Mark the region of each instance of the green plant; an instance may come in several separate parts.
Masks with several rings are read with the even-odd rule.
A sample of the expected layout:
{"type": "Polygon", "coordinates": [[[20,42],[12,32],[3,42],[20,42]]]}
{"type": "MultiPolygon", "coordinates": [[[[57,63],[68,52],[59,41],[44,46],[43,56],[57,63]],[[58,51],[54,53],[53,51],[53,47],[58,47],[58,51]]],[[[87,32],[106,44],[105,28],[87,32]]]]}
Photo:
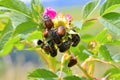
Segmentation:
{"type": "MultiPolygon", "coordinates": [[[[22,2],[18,0],[0,0],[0,18],[1,22],[3,18],[4,23],[4,28],[3,30],[3,25],[0,24],[0,26],[2,26],[0,30],[0,56],[8,55],[15,46],[18,50],[23,50],[26,46],[40,54],[41,58],[45,61],[46,65],[48,65],[49,70],[43,69],[35,69],[33,72],[29,73],[28,77],[31,78],[38,80],[44,79],[45,80],[76,80],[94,80],[92,79],[99,80],[96,78],[94,78],[94,72],[95,62],[99,62],[107,64],[112,66],[113,67],[106,71],[103,77],[106,80],[108,79],[113,80],[119,80],[120,76],[120,69],[119,64],[120,60],[119,56],[120,54],[115,55],[111,55],[107,45],[111,46],[116,45],[120,46],[120,42],[119,38],[113,38],[113,34],[115,34],[120,35],[120,13],[116,9],[120,7],[120,0],[106,0],[100,8],[98,8],[99,4],[100,4],[100,0],[93,0],[84,6],[83,11],[82,20],[78,22],[74,22],[70,24],[72,27],[66,29],[62,26],[59,27],[57,32],[54,32],[55,35],[54,42],[57,44],[62,41],[59,41],[59,37],[56,38],[56,34],[57,35],[64,37],[63,41],[72,37],[73,36],[74,37],[72,41],[74,42],[78,41],[78,43],[73,44],[73,48],[69,46],[70,42],[67,42],[71,40],[71,39],[56,47],[52,46],[52,50],[47,47],[47,51],[44,50],[46,50],[46,46],[40,45],[43,43],[43,39],[45,41],[51,37],[47,38],[49,31],[53,25],[50,20],[49,22],[44,25],[48,27],[44,30],[43,18],[42,16],[44,9],[42,5],[39,1],[40,0],[31,0],[31,7],[29,8],[22,2]],[[82,33],[94,24],[97,22],[99,22],[105,26],[97,35],[82,34],[82,33]],[[76,64],[76,65],[83,73],[83,75],[81,75],[77,76],[73,74],[71,69],[69,68],[76,64]],[[93,18],[89,18],[91,15],[96,9],[100,9],[100,16],[93,18]],[[58,47],[63,54],[63,55],[60,62],[55,56],[57,55],[56,49],[58,49],[58,47]],[[33,41],[33,40],[38,39],[37,44],[40,46],[34,46],[33,41]],[[66,32],[71,35],[65,35],[66,32]],[[75,40],[76,34],[78,40],[75,40]],[[80,39],[81,37],[81,42],[79,43],[80,39]],[[64,47],[65,50],[61,49],[64,47]],[[47,55],[50,53],[51,56],[47,55]],[[79,27],[77,26],[79,23],[79,27]],[[77,35],[81,34],[81,36],[77,35]],[[46,54],[47,52],[48,50],[48,54],[46,54]],[[62,75],[65,74],[65,76],[62,75]]],[[[46,16],[45,19],[47,18],[48,21],[48,19],[46,16]]],[[[56,25],[58,24],[53,24],[56,25]]],[[[50,43],[53,45],[51,42],[50,43]]]]}

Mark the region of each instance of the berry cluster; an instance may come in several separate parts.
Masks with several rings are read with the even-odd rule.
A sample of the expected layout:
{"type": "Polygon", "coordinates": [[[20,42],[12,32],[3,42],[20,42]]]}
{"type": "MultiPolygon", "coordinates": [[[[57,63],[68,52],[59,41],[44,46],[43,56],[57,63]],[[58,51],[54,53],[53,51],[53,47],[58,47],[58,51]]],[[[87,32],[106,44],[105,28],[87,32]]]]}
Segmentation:
{"type": "MultiPolygon", "coordinates": [[[[56,28],[55,29],[53,21],[48,17],[50,16],[45,15],[44,17],[43,15],[44,21],[43,20],[44,26],[44,30],[43,34],[45,41],[44,39],[44,43],[42,40],[38,40],[37,44],[40,45],[41,45],[41,47],[46,53],[52,55],[50,56],[55,57],[57,54],[57,50],[58,48],[60,52],[64,52],[68,50],[70,47],[71,46],[75,47],[76,46],[77,46],[80,41],[80,36],[77,34],[69,34],[67,31],[66,27],[61,25],[56,28]]],[[[71,30],[74,31],[75,33],[75,30],[71,30]]]]}

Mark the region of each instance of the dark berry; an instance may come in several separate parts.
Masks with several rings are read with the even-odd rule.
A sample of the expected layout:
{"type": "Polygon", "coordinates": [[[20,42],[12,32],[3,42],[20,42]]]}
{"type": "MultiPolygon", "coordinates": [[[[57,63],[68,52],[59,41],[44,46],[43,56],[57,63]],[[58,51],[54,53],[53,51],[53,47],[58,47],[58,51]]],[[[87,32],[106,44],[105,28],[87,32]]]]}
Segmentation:
{"type": "Polygon", "coordinates": [[[63,37],[65,35],[66,31],[66,30],[63,26],[59,26],[57,30],[58,35],[61,37],[63,37]]]}
{"type": "Polygon", "coordinates": [[[52,36],[54,41],[56,44],[60,44],[62,41],[62,40],[57,33],[56,29],[55,31],[52,32],[52,36]]]}
{"type": "Polygon", "coordinates": [[[45,26],[47,29],[51,29],[54,25],[51,19],[46,15],[44,17],[44,22],[45,26]]]}
{"type": "Polygon", "coordinates": [[[76,63],[77,65],[77,59],[75,57],[71,57],[69,63],[68,62],[68,67],[71,67],[75,65],[76,63]]]}
{"type": "Polygon", "coordinates": [[[41,45],[43,43],[42,40],[38,40],[37,43],[37,45],[41,45]]]}
{"type": "Polygon", "coordinates": [[[72,34],[72,43],[73,41],[72,46],[74,47],[78,45],[80,41],[80,36],[77,34],[72,34]]]}
{"type": "Polygon", "coordinates": [[[43,35],[45,37],[49,36],[48,35],[48,29],[45,29],[43,35]]]}
{"type": "Polygon", "coordinates": [[[59,50],[60,52],[64,52],[69,49],[71,45],[71,41],[66,41],[58,45],[59,50]]]}

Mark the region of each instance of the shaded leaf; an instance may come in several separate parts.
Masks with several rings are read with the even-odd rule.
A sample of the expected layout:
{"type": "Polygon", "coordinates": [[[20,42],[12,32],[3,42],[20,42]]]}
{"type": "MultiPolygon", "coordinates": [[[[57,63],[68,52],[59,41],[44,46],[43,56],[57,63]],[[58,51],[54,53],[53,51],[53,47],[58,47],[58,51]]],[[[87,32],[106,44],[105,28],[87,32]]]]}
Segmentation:
{"type": "Polygon", "coordinates": [[[114,61],[115,62],[120,62],[120,53],[113,55],[112,58],[114,61]]]}
{"type": "Polygon", "coordinates": [[[32,20],[26,16],[21,14],[22,13],[12,12],[11,11],[10,18],[12,22],[12,23],[14,29],[19,25],[29,20],[32,20]]]}
{"type": "Polygon", "coordinates": [[[99,4],[99,0],[94,0],[85,5],[84,9],[83,10],[83,17],[84,19],[88,17],[88,16],[92,14],[93,11],[97,8],[99,4]]]}
{"type": "Polygon", "coordinates": [[[106,14],[101,18],[99,18],[99,21],[106,27],[113,32],[117,34],[120,34],[120,25],[119,27],[120,23],[120,14],[118,13],[113,12],[106,14]]]}
{"type": "Polygon", "coordinates": [[[35,70],[31,73],[27,76],[29,77],[34,78],[57,78],[58,76],[52,72],[48,70],[44,69],[37,69],[35,70]]]}
{"type": "Polygon", "coordinates": [[[106,2],[105,2],[100,10],[100,15],[103,15],[110,12],[111,11],[120,6],[120,0],[106,0],[106,2]]]}
{"type": "Polygon", "coordinates": [[[64,77],[63,80],[83,80],[79,77],[75,76],[66,76],[68,77],[64,77]]]}

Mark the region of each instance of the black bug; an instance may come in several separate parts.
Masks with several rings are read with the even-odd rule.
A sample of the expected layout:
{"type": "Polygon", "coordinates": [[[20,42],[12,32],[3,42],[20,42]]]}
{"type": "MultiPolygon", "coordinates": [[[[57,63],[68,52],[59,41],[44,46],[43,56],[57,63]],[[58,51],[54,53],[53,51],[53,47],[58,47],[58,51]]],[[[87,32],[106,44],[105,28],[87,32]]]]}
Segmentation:
{"type": "Polygon", "coordinates": [[[58,45],[59,50],[60,52],[64,52],[69,49],[71,45],[71,41],[67,40],[69,41],[66,41],[58,45]]]}
{"type": "Polygon", "coordinates": [[[80,40],[80,36],[77,34],[72,34],[72,43],[73,41],[72,46],[75,47],[79,44],[80,40]]]}
{"type": "Polygon", "coordinates": [[[71,67],[75,65],[76,63],[77,65],[77,59],[75,57],[71,57],[69,63],[68,62],[68,67],[71,67]]]}
{"type": "Polygon", "coordinates": [[[37,43],[37,45],[40,45],[44,42],[42,40],[38,40],[37,43]]]}
{"type": "Polygon", "coordinates": [[[44,20],[45,28],[50,29],[54,26],[54,25],[52,21],[49,17],[50,16],[45,15],[44,18],[44,20]]]}
{"type": "Polygon", "coordinates": [[[55,47],[51,47],[50,55],[53,57],[57,56],[57,49],[55,47]]]}
{"type": "Polygon", "coordinates": [[[65,27],[61,26],[59,26],[57,30],[58,35],[61,37],[63,37],[65,35],[66,31],[65,27]]]}
{"type": "Polygon", "coordinates": [[[59,36],[56,30],[55,29],[52,33],[52,35],[53,39],[56,44],[60,44],[62,41],[61,37],[59,36]]]}

